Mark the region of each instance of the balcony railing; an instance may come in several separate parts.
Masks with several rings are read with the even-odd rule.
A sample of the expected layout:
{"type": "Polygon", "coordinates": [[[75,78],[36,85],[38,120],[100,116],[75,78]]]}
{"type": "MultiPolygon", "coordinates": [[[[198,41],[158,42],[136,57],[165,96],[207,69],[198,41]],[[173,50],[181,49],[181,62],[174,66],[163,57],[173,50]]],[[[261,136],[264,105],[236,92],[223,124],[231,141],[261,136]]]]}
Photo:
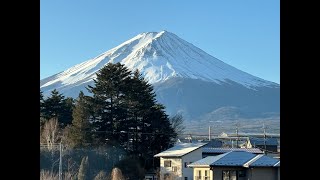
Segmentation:
{"type": "Polygon", "coordinates": [[[195,176],[195,179],[193,180],[210,180],[210,176],[195,176]]]}

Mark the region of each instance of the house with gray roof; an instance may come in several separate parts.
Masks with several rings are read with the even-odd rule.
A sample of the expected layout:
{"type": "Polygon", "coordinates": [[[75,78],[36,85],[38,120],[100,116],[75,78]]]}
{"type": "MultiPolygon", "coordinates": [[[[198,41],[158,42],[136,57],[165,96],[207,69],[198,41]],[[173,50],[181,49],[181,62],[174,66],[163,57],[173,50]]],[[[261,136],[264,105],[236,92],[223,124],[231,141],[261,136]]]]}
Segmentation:
{"type": "Polygon", "coordinates": [[[248,180],[246,179],[255,180],[280,180],[280,160],[267,156],[263,154],[256,154],[244,151],[230,151],[223,154],[218,155],[214,156],[209,156],[198,161],[192,163],[187,166],[193,168],[193,179],[196,180],[248,180]]]}
{"type": "Polygon", "coordinates": [[[180,180],[192,180],[193,178],[193,170],[192,168],[187,166],[187,165],[199,160],[202,159],[202,148],[200,148],[206,144],[207,143],[179,143],[173,147],[166,150],[153,156],[155,157],[159,157],[160,159],[160,179],[168,179],[168,178],[180,180]]]}

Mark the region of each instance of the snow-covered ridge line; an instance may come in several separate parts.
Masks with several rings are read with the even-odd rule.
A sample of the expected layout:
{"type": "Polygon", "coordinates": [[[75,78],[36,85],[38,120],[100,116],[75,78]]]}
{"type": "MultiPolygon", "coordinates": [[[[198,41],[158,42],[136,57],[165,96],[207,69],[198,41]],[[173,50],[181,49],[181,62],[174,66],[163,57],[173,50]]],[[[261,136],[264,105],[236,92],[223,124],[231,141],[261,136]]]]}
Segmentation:
{"type": "Polygon", "coordinates": [[[52,86],[57,87],[71,86],[76,86],[86,82],[92,81],[97,71],[109,62],[115,63],[119,62],[123,64],[127,67],[132,70],[138,69],[151,84],[162,82],[174,77],[190,78],[195,79],[218,83],[227,83],[231,81],[238,83],[249,88],[253,88],[262,86],[273,87],[279,86],[278,84],[258,78],[233,67],[210,55],[188,42],[180,38],[175,34],[165,31],[158,32],[148,32],[142,33],[101,54],[94,58],[74,66],[60,73],[42,80],[44,82],[40,88],[52,86]]]}

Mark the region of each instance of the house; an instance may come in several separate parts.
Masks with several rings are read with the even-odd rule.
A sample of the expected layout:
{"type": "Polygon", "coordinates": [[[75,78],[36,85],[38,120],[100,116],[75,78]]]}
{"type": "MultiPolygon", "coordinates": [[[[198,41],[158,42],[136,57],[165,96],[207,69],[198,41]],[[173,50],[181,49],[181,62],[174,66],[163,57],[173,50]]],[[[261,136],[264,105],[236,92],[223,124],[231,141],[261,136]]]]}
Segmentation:
{"type": "Polygon", "coordinates": [[[228,136],[228,134],[224,132],[223,132],[218,136],[222,138],[227,138],[228,136]]]}
{"type": "Polygon", "coordinates": [[[203,147],[202,148],[202,157],[204,158],[208,156],[214,156],[226,153],[226,152],[235,151],[244,151],[249,152],[255,154],[263,154],[263,150],[262,152],[259,148],[209,148],[205,146],[203,147]]]}
{"type": "Polygon", "coordinates": [[[177,139],[176,143],[174,144],[176,145],[182,143],[197,143],[201,141],[194,139],[191,138],[191,137],[187,137],[182,139],[177,139]]]}
{"type": "Polygon", "coordinates": [[[277,138],[265,138],[267,139],[261,138],[257,138],[249,137],[246,144],[246,148],[253,148],[253,147],[262,149],[267,151],[268,152],[277,152],[278,150],[278,142],[277,138]]]}
{"type": "Polygon", "coordinates": [[[205,140],[201,142],[206,143],[208,143],[202,148],[206,147],[211,148],[221,148],[223,146],[223,142],[221,140],[215,139],[211,139],[213,140],[208,141],[210,140],[205,140]]]}
{"type": "Polygon", "coordinates": [[[246,164],[245,166],[251,169],[248,171],[249,177],[253,177],[250,179],[255,180],[253,179],[266,180],[280,180],[280,160],[273,158],[270,157],[266,155],[257,155],[257,156],[253,161],[246,164]]]}
{"type": "Polygon", "coordinates": [[[210,166],[211,163],[220,158],[221,158],[221,155],[217,155],[219,156],[209,156],[207,157],[192,163],[187,166],[193,168],[193,179],[196,180],[201,180],[199,179],[208,180],[212,180],[214,176],[213,173],[213,171],[211,171],[210,166]]]}
{"type": "Polygon", "coordinates": [[[256,154],[244,151],[232,151],[222,154],[214,156],[209,156],[198,161],[192,163],[187,166],[193,168],[193,180],[219,180],[223,179],[234,180],[248,180],[246,179],[255,180],[280,180],[280,160],[269,157],[263,154],[256,154]]]}
{"type": "Polygon", "coordinates": [[[199,160],[202,159],[202,151],[201,147],[205,145],[207,143],[180,143],[169,149],[158,154],[154,155],[154,157],[160,157],[160,179],[163,180],[168,178],[171,177],[174,179],[181,180],[192,180],[193,178],[193,169],[187,166],[187,165],[199,160]]]}

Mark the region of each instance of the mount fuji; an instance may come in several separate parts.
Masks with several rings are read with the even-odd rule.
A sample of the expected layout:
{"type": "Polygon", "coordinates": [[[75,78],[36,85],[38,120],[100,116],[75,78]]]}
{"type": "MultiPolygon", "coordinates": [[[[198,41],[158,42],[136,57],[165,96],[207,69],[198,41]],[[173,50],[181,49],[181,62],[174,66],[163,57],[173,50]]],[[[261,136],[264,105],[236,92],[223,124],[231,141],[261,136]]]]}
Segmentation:
{"type": "Polygon", "coordinates": [[[166,111],[170,116],[180,112],[187,122],[198,122],[258,119],[274,119],[279,120],[280,112],[280,85],[276,83],[251,75],[221,61],[174,34],[166,31],[159,32],[150,32],[142,33],[103,53],[92,59],[87,60],[64,71],[40,80],[40,88],[45,96],[48,96],[53,89],[56,89],[67,97],[72,97],[76,98],[81,90],[89,96],[89,92],[84,88],[89,85],[93,85],[93,80],[96,76],[96,72],[109,62],[114,63],[120,62],[131,70],[138,69],[147,81],[154,86],[158,101],[166,106],[166,111]]]}

